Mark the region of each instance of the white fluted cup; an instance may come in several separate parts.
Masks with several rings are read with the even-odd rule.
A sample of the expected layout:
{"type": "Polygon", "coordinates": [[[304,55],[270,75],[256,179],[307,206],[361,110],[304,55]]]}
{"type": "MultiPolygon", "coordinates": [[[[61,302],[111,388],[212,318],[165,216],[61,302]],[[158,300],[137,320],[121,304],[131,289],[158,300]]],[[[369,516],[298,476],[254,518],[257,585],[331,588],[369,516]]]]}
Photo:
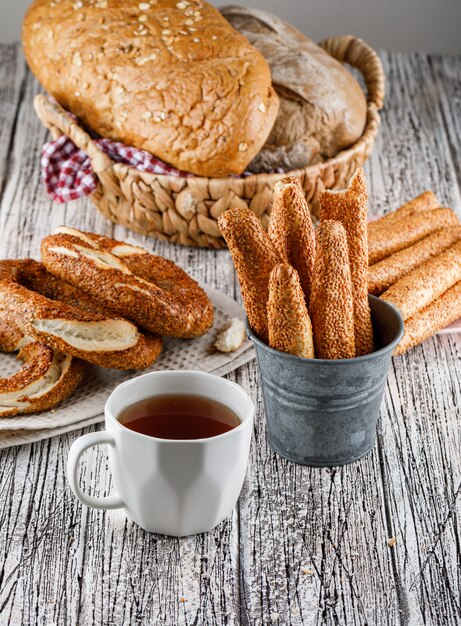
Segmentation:
{"type": "Polygon", "coordinates": [[[183,536],[210,531],[230,514],[238,499],[246,472],[253,424],[254,406],[249,396],[238,384],[208,373],[181,370],[148,373],[123,383],[114,390],[105,405],[105,431],[91,433],[78,438],[70,448],[67,467],[68,480],[75,495],[86,506],[101,509],[124,508],[128,518],[147,531],[176,536],[183,536]],[[130,430],[116,419],[125,409],[144,398],[167,394],[177,394],[203,396],[224,404],[237,414],[241,423],[235,428],[217,436],[191,440],[172,440],[156,438],[130,430]],[[80,487],[78,479],[78,468],[81,455],[86,449],[103,444],[108,445],[110,466],[115,487],[114,493],[106,497],[95,497],[85,494],[80,487]]]}

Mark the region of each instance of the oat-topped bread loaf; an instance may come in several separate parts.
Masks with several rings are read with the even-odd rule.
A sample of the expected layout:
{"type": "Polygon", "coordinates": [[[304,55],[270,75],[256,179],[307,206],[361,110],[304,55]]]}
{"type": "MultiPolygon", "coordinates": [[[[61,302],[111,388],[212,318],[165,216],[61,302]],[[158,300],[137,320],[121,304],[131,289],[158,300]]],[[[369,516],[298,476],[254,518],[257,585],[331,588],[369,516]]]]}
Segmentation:
{"type": "Polygon", "coordinates": [[[358,83],[349,71],[310,39],[283,20],[264,11],[236,6],[221,8],[222,15],[262,53],[270,65],[273,84],[280,98],[280,107],[277,119],[266,144],[253,161],[249,169],[256,171],[263,171],[281,167],[287,170],[303,167],[311,163],[334,156],[341,150],[351,145],[362,135],[366,121],[367,107],[364,95],[358,83]]]}
{"type": "Polygon", "coordinates": [[[278,99],[271,85],[270,69],[263,57],[244,37],[232,28],[216,9],[201,0],[35,0],[27,13],[23,27],[23,42],[26,58],[32,70],[47,91],[91,129],[99,134],[148,151],[175,167],[195,174],[214,177],[241,173],[267,140],[277,114],[278,99]]]}

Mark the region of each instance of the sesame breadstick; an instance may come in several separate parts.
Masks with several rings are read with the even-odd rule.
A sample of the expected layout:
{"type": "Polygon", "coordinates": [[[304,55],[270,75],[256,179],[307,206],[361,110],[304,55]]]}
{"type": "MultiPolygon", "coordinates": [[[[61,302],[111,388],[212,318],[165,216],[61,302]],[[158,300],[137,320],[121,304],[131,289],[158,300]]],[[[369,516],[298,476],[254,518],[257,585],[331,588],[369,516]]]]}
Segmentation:
{"type": "Polygon", "coordinates": [[[368,292],[374,295],[379,295],[387,289],[398,280],[418,266],[430,258],[435,256],[451,246],[452,244],[461,239],[461,225],[435,231],[435,232],[409,247],[398,252],[369,267],[368,272],[368,292]]]}
{"type": "Polygon", "coordinates": [[[368,223],[368,233],[370,239],[376,230],[378,232],[383,225],[387,226],[416,213],[441,207],[440,203],[432,190],[428,190],[417,196],[394,211],[390,212],[378,219],[368,223]]]}
{"type": "Polygon", "coordinates": [[[367,279],[368,257],[367,228],[367,204],[368,200],[363,170],[359,168],[352,177],[346,190],[337,192],[333,191],[325,191],[320,194],[320,220],[339,220],[343,225],[347,235],[353,292],[355,329],[355,340],[356,356],[367,354],[373,351],[374,347],[373,332],[370,309],[368,301],[367,279]]]}
{"type": "Polygon", "coordinates": [[[424,341],[443,328],[447,326],[461,317],[461,280],[446,291],[438,298],[405,322],[405,331],[402,339],[396,349],[395,354],[400,355],[410,348],[424,341]]]}
{"type": "Polygon", "coordinates": [[[400,279],[381,295],[381,299],[392,303],[399,309],[405,321],[426,307],[448,289],[461,280],[461,240],[440,254],[431,258],[400,279]]]}
{"type": "Polygon", "coordinates": [[[354,331],[354,312],[353,293],[346,231],[340,222],[332,220],[325,220],[319,224],[316,230],[316,255],[310,303],[310,312],[314,336],[315,353],[317,358],[326,359],[338,359],[354,357],[356,353],[354,331]]]}
{"type": "Polygon", "coordinates": [[[298,273],[294,268],[287,264],[279,264],[271,272],[269,284],[269,297],[267,305],[269,344],[272,348],[304,358],[314,358],[314,347],[312,327],[298,273]]]}
{"type": "Polygon", "coordinates": [[[272,270],[280,261],[278,254],[257,216],[251,210],[244,208],[233,208],[226,211],[219,217],[218,224],[221,232],[227,243],[232,256],[250,326],[257,335],[264,341],[268,341],[267,314],[267,303],[269,292],[269,277],[272,270]]]}
{"type": "Polygon", "coordinates": [[[430,210],[417,212],[402,219],[391,222],[375,223],[371,222],[368,229],[369,239],[369,264],[371,265],[378,262],[396,252],[410,246],[435,231],[446,227],[459,225],[459,220],[455,213],[449,208],[438,208],[430,210]]]}
{"type": "Polygon", "coordinates": [[[268,230],[268,234],[284,263],[290,264],[297,270],[307,303],[309,302],[312,276],[315,258],[315,233],[309,208],[304,195],[299,179],[292,177],[285,177],[274,186],[274,200],[268,230]]]}

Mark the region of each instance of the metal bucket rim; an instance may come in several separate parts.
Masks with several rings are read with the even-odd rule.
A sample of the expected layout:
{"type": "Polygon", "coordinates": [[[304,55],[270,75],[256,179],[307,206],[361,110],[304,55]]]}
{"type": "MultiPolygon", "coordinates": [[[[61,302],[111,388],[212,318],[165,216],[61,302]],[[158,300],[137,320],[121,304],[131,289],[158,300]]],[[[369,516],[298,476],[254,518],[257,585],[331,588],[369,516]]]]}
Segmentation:
{"type": "Polygon", "coordinates": [[[315,366],[319,364],[327,364],[332,366],[332,367],[368,361],[393,350],[399,343],[404,333],[404,321],[400,312],[396,306],[377,297],[369,294],[367,299],[374,301],[379,301],[381,305],[390,309],[395,313],[398,321],[399,327],[398,331],[394,340],[378,350],[365,355],[342,359],[323,359],[313,358],[313,359],[301,357],[277,350],[269,346],[253,333],[247,317],[245,319],[246,332],[249,339],[263,349],[268,352],[288,360],[302,362],[309,366],[315,366]]]}

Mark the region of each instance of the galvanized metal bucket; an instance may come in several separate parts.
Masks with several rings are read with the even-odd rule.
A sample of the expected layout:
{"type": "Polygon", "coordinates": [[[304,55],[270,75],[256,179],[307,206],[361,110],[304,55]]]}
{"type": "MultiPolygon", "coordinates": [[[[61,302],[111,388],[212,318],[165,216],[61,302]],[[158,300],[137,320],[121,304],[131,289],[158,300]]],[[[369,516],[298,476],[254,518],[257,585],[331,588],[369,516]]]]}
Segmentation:
{"type": "Polygon", "coordinates": [[[351,463],[366,455],[374,446],[376,439],[376,426],[388,371],[393,351],[402,337],[404,326],[401,315],[394,306],[373,296],[369,298],[377,350],[369,355],[340,360],[305,359],[272,349],[255,336],[247,324],[247,335],[255,344],[261,379],[267,422],[269,444],[274,451],[296,463],[313,466],[336,466],[351,463]]]}

